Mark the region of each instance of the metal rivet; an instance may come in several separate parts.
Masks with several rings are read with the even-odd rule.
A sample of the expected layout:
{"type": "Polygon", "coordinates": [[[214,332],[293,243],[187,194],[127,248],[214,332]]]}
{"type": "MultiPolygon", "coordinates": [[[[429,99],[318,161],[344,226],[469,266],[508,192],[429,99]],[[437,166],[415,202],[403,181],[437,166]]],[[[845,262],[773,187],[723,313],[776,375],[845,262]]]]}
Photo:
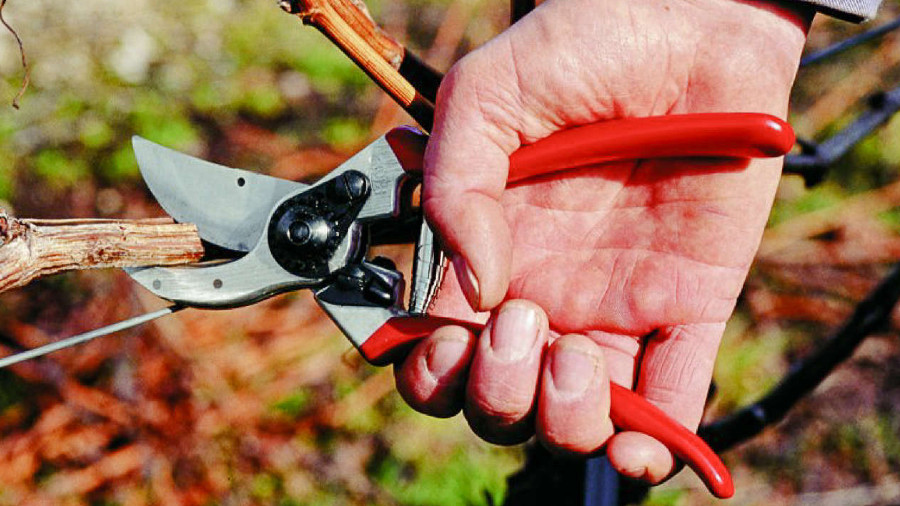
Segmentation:
{"type": "Polygon", "coordinates": [[[160,280],[154,280],[152,284],[153,288],[158,290],[159,289],[160,289],[162,284],[160,280]]]}
{"type": "Polygon", "coordinates": [[[222,280],[220,279],[215,279],[213,282],[213,287],[217,289],[221,288],[223,284],[222,280]]]}
{"type": "Polygon", "coordinates": [[[305,244],[310,238],[312,233],[308,224],[303,221],[295,221],[288,226],[288,239],[295,244],[300,245],[305,244]]]}

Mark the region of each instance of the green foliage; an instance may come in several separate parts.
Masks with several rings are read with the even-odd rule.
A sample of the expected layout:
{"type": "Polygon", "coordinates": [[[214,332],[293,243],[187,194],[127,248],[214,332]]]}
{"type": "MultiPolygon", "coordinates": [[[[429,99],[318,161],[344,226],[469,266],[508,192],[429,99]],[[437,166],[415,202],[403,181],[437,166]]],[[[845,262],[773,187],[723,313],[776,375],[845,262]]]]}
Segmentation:
{"type": "Polygon", "coordinates": [[[285,105],[279,92],[273,83],[260,83],[245,90],[243,102],[246,109],[257,116],[264,117],[270,117],[284,111],[285,105]]]}
{"type": "Polygon", "coordinates": [[[27,385],[16,375],[6,368],[0,371],[0,415],[9,408],[15,405],[25,398],[27,391],[27,385]]]}
{"type": "Polygon", "coordinates": [[[88,149],[100,149],[110,144],[115,137],[112,128],[104,121],[98,117],[94,116],[87,116],[80,121],[79,128],[79,137],[83,146],[88,149]]]}
{"type": "Polygon", "coordinates": [[[226,111],[224,112],[230,112],[231,105],[235,100],[236,93],[231,85],[214,81],[212,82],[200,82],[190,91],[190,103],[198,112],[209,113],[226,111]]]}
{"type": "MultiPolygon", "coordinates": [[[[18,167],[23,167],[47,184],[48,191],[70,190],[81,184],[94,184],[94,176],[107,185],[139,181],[139,172],[130,151],[130,135],[137,134],[172,148],[193,153],[202,151],[205,139],[220,136],[236,122],[269,122],[269,128],[289,137],[329,142],[341,149],[354,146],[367,136],[366,119],[347,119],[348,108],[356,115],[362,102],[371,110],[378,95],[362,93],[374,87],[367,77],[325,37],[269,4],[255,2],[211,3],[201,0],[187,0],[173,4],[156,4],[122,22],[90,26],[91,39],[68,38],[57,26],[45,33],[31,33],[32,59],[47,68],[65,68],[66,59],[82,61],[79,77],[64,73],[35,76],[20,112],[0,114],[0,199],[13,198],[18,167]],[[148,48],[144,70],[125,79],[110,58],[131,32],[142,33],[148,48]],[[281,79],[290,72],[300,77],[300,81],[281,79]],[[160,19],[178,19],[177,23],[159,24],[160,19]],[[338,109],[343,112],[336,119],[327,121],[338,109]]],[[[11,92],[18,83],[11,79],[7,87],[11,92]]],[[[370,5],[374,13],[380,9],[378,3],[370,5]]]]}
{"type": "Polygon", "coordinates": [[[892,176],[897,174],[897,167],[900,167],[900,142],[896,142],[896,139],[900,139],[900,119],[895,115],[876,136],[881,141],[880,146],[880,157],[884,162],[889,169],[892,176]]]}
{"type": "Polygon", "coordinates": [[[118,148],[110,155],[102,159],[100,166],[100,170],[105,179],[111,183],[117,183],[126,181],[139,179],[139,171],[135,157],[130,143],[126,143],[118,148]]]}
{"type": "Polygon", "coordinates": [[[282,488],[280,480],[275,476],[268,474],[258,474],[252,479],[251,486],[251,495],[255,498],[270,502],[282,488]]]}
{"type": "Polygon", "coordinates": [[[780,329],[772,329],[753,335],[748,332],[749,322],[745,316],[736,313],[729,322],[721,345],[716,363],[714,376],[718,389],[717,400],[723,411],[727,412],[751,402],[774,385],[785,369],[782,356],[784,350],[792,337],[791,332],[780,329]]]}
{"type": "Polygon", "coordinates": [[[372,470],[373,478],[403,504],[413,505],[471,506],[501,504],[506,488],[506,474],[481,453],[457,449],[447,456],[435,456],[415,462],[405,462],[392,455],[382,461],[372,470]]]}
{"type": "Polygon", "coordinates": [[[171,103],[155,92],[139,93],[135,98],[131,114],[131,121],[137,134],[174,149],[185,149],[197,143],[201,139],[194,125],[180,105],[171,103]]]}
{"type": "Polygon", "coordinates": [[[282,414],[292,418],[296,418],[305,413],[312,403],[313,397],[309,390],[304,389],[295,391],[272,405],[272,409],[282,414]]]}
{"type": "Polygon", "coordinates": [[[794,199],[780,199],[776,200],[769,218],[769,226],[775,226],[797,216],[827,208],[837,204],[847,197],[847,191],[834,183],[827,182],[806,190],[798,197],[794,199]]]}
{"type": "Polygon", "coordinates": [[[7,200],[11,198],[15,187],[16,173],[15,167],[16,161],[12,153],[6,150],[0,149],[0,199],[7,200]]]}
{"type": "Polygon", "coordinates": [[[33,159],[33,169],[35,174],[42,178],[47,185],[52,188],[65,189],[88,177],[89,172],[86,161],[82,159],[69,157],[62,151],[55,149],[47,149],[37,153],[33,159]]]}
{"type": "Polygon", "coordinates": [[[370,85],[367,76],[360,70],[344,55],[334,47],[323,47],[318,50],[299,53],[291,66],[304,73],[311,81],[318,91],[326,95],[336,95],[345,85],[358,89],[370,85]]]}
{"type": "Polygon", "coordinates": [[[368,134],[368,129],[355,118],[335,118],[327,121],[321,135],[329,144],[341,149],[359,145],[365,139],[368,134]]]}
{"type": "MultiPolygon", "coordinates": [[[[829,167],[826,179],[833,184],[844,188],[846,192],[855,193],[880,187],[894,180],[898,173],[897,167],[900,162],[900,145],[897,141],[900,130],[900,120],[895,116],[886,126],[856,144],[849,153],[829,167]]],[[[831,135],[839,129],[844,128],[853,116],[846,116],[830,127],[823,137],[831,135]]]]}
{"type": "Polygon", "coordinates": [[[818,441],[820,449],[831,458],[853,464],[853,467],[860,469],[867,469],[869,458],[863,426],[856,420],[850,423],[840,423],[831,425],[823,437],[818,441]]]}
{"type": "Polygon", "coordinates": [[[682,506],[687,504],[687,495],[684,490],[664,488],[651,488],[648,496],[642,504],[645,506],[682,506]]]}
{"type": "MultiPolygon", "coordinates": [[[[313,30],[301,29],[296,21],[287,18],[275,9],[262,9],[254,8],[252,14],[248,12],[234,16],[234,22],[223,32],[224,46],[231,60],[237,63],[239,68],[260,67],[272,70],[291,68],[299,71],[309,77],[316,89],[326,95],[336,94],[346,86],[356,89],[372,85],[365,74],[322,35],[313,30]]],[[[251,10],[246,5],[243,10],[251,10]]]]}
{"type": "Polygon", "coordinates": [[[875,431],[878,443],[889,463],[896,468],[900,467],[900,420],[897,419],[896,413],[888,412],[884,412],[877,415],[875,421],[875,431]]]}
{"type": "Polygon", "coordinates": [[[889,227],[896,232],[900,232],[900,207],[894,207],[878,214],[877,218],[883,223],[889,227]]]}

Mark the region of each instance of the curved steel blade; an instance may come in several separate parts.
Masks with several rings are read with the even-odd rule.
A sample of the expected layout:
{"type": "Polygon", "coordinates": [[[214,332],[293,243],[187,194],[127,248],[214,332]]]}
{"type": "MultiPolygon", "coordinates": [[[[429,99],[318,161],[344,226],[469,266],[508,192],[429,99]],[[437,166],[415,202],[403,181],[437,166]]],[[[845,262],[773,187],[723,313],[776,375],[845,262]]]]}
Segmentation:
{"type": "Polygon", "coordinates": [[[130,268],[124,269],[134,280],[159,297],[188,306],[220,309],[244,306],[270,297],[282,292],[315,286],[320,280],[305,278],[293,275],[281,268],[270,255],[268,248],[256,248],[248,254],[238,259],[213,265],[130,268]]]}
{"type": "Polygon", "coordinates": [[[135,154],[142,176],[159,203],[176,221],[196,224],[201,238],[216,245],[236,251],[247,252],[255,246],[267,224],[267,220],[276,203],[288,194],[307,188],[305,184],[223,166],[189,156],[159,145],[135,135],[132,140],[135,154]]]}
{"type": "MultiPolygon", "coordinates": [[[[247,305],[287,291],[319,287],[325,282],[326,277],[312,278],[295,275],[286,270],[275,260],[268,246],[268,231],[264,229],[257,245],[247,254],[237,259],[223,262],[166,267],[144,267],[124,269],[130,277],[157,296],[186,306],[222,309],[247,305]]],[[[361,227],[355,226],[349,230],[328,264],[328,272],[331,273],[345,266],[347,257],[353,255],[360,245],[361,227]]]]}

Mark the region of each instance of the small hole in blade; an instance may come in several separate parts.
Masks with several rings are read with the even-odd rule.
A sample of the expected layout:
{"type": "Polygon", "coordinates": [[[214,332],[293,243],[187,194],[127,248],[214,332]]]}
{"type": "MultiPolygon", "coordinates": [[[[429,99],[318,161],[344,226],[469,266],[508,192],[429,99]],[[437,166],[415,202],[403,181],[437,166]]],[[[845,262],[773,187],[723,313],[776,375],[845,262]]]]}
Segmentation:
{"type": "Polygon", "coordinates": [[[216,289],[218,289],[222,287],[223,285],[223,283],[221,279],[215,279],[213,282],[213,287],[216,289]]]}
{"type": "Polygon", "coordinates": [[[157,290],[160,289],[162,284],[160,280],[154,280],[152,284],[153,288],[157,290]]]}
{"type": "Polygon", "coordinates": [[[244,186],[246,182],[244,178],[243,177],[239,177],[237,180],[237,184],[239,187],[243,187],[244,186]]]}

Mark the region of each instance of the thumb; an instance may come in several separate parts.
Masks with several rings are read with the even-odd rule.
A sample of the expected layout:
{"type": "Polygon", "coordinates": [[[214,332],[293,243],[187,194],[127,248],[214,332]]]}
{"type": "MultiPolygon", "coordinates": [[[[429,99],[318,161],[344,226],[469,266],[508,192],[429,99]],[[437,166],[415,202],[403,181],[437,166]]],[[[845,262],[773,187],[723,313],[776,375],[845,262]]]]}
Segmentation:
{"type": "Polygon", "coordinates": [[[502,94],[493,89],[489,92],[481,84],[490,82],[492,87],[503,87],[502,80],[481,70],[492,67],[472,58],[480,56],[473,52],[452,68],[443,81],[437,99],[435,125],[426,151],[423,193],[423,205],[427,218],[442,238],[452,258],[459,282],[471,306],[477,311],[492,309],[502,301],[509,285],[511,268],[511,233],[499,200],[506,185],[510,153],[519,146],[518,134],[500,114],[493,114],[491,110],[511,110],[497,101],[502,94]]]}

